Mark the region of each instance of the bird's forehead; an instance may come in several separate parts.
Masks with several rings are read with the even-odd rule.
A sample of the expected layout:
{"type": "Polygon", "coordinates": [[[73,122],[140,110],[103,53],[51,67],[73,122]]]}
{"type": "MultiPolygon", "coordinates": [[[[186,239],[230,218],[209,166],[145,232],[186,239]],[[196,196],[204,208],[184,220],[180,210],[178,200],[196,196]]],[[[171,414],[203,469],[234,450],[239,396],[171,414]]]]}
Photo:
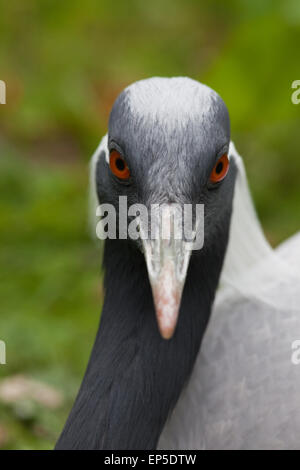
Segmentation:
{"type": "Polygon", "coordinates": [[[119,141],[125,148],[129,145],[136,147],[140,145],[141,141],[149,148],[166,146],[170,149],[179,145],[200,146],[205,146],[212,149],[230,140],[229,118],[226,106],[217,93],[208,87],[189,78],[178,77],[176,78],[153,78],[136,82],[125,89],[118,97],[111,112],[109,124],[109,134],[111,138],[119,141]]]}
{"type": "Polygon", "coordinates": [[[128,100],[128,105],[130,112],[137,116],[137,118],[141,118],[163,122],[170,125],[179,120],[182,122],[187,119],[191,119],[194,114],[207,115],[211,110],[215,93],[207,87],[190,79],[180,78],[166,79],[158,78],[141,81],[130,86],[125,90],[128,100]]]}

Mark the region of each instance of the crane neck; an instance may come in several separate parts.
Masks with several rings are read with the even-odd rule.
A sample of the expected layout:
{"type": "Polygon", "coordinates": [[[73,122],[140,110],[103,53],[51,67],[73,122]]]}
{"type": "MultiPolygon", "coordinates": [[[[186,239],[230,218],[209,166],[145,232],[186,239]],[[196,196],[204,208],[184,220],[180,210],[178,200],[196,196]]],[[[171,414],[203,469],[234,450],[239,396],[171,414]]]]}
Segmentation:
{"type": "Polygon", "coordinates": [[[105,296],[100,325],[85,375],[75,403],[57,445],[61,449],[156,449],[158,440],[168,416],[174,407],[191,373],[209,317],[222,266],[227,241],[226,230],[222,240],[218,239],[215,244],[192,255],[185,284],[177,327],[174,336],[169,340],[162,339],[157,327],[151,290],[143,254],[132,244],[122,240],[106,240],[104,254],[105,282],[105,296]]]}

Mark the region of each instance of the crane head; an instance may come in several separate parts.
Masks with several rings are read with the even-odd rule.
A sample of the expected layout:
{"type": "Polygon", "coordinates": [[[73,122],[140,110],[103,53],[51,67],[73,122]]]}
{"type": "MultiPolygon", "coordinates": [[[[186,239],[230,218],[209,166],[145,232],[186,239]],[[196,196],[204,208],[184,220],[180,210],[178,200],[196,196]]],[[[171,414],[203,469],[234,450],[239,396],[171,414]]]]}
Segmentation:
{"type": "Polygon", "coordinates": [[[218,94],[207,86],[188,78],[179,77],[175,78],[153,78],[136,82],[125,89],[116,99],[110,115],[107,142],[104,155],[98,159],[96,170],[96,187],[100,204],[111,204],[117,211],[117,237],[123,237],[126,231],[129,243],[134,243],[144,254],[153,295],[154,304],[159,330],[163,338],[168,339],[174,334],[190,260],[208,247],[220,234],[219,228],[224,217],[230,217],[234,172],[228,156],[230,137],[230,121],[226,106],[218,94]],[[126,215],[120,208],[120,197],[126,200],[126,215]],[[134,208],[138,217],[133,221],[134,208]]]}

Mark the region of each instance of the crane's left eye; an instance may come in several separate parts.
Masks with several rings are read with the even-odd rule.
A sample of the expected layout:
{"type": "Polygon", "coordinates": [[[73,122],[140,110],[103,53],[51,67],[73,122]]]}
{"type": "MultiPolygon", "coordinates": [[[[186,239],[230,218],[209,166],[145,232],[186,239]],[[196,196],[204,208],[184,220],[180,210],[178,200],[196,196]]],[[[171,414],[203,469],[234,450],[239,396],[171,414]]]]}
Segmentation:
{"type": "Polygon", "coordinates": [[[223,154],[218,160],[213,169],[210,176],[210,182],[215,183],[221,182],[226,176],[228,172],[229,168],[229,161],[228,156],[227,154],[223,154]]]}
{"type": "Polygon", "coordinates": [[[110,154],[110,158],[109,162],[110,168],[113,174],[118,178],[122,180],[128,180],[130,176],[130,171],[125,160],[120,153],[116,150],[112,150],[110,154]]]}

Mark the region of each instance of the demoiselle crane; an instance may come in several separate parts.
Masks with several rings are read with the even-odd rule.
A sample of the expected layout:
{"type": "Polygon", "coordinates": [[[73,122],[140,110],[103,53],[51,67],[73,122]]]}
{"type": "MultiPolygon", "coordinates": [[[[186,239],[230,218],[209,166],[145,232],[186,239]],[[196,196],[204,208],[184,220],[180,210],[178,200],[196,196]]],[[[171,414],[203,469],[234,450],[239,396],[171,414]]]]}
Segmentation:
{"type": "Polygon", "coordinates": [[[85,375],[76,400],[56,447],[62,449],[197,449],[300,448],[300,368],[291,362],[292,342],[300,337],[300,236],[296,236],[277,250],[272,250],[265,238],[256,215],[248,188],[243,163],[230,139],[230,126],[227,108],[218,94],[208,87],[190,78],[153,78],[137,82],[125,89],[114,102],[109,121],[108,135],[103,138],[92,159],[92,187],[98,203],[112,204],[118,210],[118,196],[126,196],[130,204],[165,204],[167,208],[173,204],[204,204],[204,243],[201,249],[191,251],[189,243],[184,239],[175,241],[173,231],[167,244],[163,240],[106,238],[104,248],[105,296],[100,325],[85,375]]]}

